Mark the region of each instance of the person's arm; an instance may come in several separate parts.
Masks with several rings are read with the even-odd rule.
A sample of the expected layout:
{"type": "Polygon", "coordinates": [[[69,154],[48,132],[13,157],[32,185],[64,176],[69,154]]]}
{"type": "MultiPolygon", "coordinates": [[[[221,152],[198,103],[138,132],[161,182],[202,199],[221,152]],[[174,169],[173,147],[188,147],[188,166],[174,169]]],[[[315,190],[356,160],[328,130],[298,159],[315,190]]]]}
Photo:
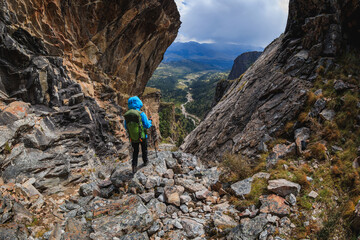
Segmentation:
{"type": "Polygon", "coordinates": [[[150,119],[149,121],[145,113],[143,112],[142,111],[141,115],[143,126],[146,130],[147,129],[151,127],[152,126],[152,122],[150,119]]]}

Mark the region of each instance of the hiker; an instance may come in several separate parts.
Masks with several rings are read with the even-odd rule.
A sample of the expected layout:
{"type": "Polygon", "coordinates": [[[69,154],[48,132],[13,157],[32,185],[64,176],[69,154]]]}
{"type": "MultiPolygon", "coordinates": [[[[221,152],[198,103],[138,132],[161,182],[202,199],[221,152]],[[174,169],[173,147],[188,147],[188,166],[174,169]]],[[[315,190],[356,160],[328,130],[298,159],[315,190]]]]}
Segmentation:
{"type": "Polygon", "coordinates": [[[149,129],[152,125],[152,120],[147,118],[146,114],[140,111],[143,105],[142,101],[136,96],[128,98],[128,106],[129,110],[124,114],[125,120],[124,124],[129,134],[129,136],[133,150],[132,169],[133,175],[136,171],[138,161],[139,145],[141,145],[142,153],[142,157],[145,167],[148,163],[147,152],[147,136],[146,129],[149,129]]]}

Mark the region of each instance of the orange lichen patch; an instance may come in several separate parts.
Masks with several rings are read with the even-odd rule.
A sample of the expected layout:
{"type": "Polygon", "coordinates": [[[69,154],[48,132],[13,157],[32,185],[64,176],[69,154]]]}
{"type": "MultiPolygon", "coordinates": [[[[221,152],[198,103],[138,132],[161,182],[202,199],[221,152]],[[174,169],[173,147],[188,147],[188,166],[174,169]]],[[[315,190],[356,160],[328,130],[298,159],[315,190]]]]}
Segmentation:
{"type": "Polygon", "coordinates": [[[262,213],[269,213],[277,215],[282,216],[288,215],[290,212],[290,207],[285,203],[285,199],[279,196],[272,194],[267,196],[262,196],[261,195],[260,200],[262,204],[260,211],[262,213]]]}
{"type": "Polygon", "coordinates": [[[2,111],[10,113],[14,115],[19,118],[23,118],[27,116],[29,112],[29,104],[24,102],[18,101],[16,101],[11,103],[2,111]]]}

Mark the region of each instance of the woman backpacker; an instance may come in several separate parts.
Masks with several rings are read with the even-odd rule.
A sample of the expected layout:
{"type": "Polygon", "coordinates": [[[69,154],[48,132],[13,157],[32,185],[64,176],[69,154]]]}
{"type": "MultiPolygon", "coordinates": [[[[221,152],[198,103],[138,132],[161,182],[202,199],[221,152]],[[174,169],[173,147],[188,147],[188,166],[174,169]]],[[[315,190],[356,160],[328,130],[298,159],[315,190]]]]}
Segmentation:
{"type": "Polygon", "coordinates": [[[128,99],[128,106],[129,110],[124,114],[125,120],[124,124],[129,134],[130,141],[133,148],[132,171],[134,174],[137,168],[139,148],[139,145],[141,145],[142,153],[142,158],[145,166],[148,162],[147,153],[147,136],[146,129],[149,129],[152,125],[152,121],[148,119],[145,113],[140,111],[143,106],[143,104],[139,97],[135,96],[128,99]]]}

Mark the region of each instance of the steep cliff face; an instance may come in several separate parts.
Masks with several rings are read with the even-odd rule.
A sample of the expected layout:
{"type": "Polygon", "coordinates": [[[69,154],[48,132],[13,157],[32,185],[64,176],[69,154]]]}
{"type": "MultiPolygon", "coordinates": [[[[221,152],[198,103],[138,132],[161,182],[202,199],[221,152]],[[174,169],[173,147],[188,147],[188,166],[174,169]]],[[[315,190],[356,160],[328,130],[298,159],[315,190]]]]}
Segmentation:
{"type": "Polygon", "coordinates": [[[228,77],[229,80],[233,80],[237,78],[247,70],[258,58],[261,54],[262,52],[253,51],[251,52],[246,52],[240,55],[234,60],[234,65],[233,63],[232,69],[228,77]]]}
{"type": "MultiPolygon", "coordinates": [[[[45,1],[41,0],[31,1],[23,1],[10,0],[1,2],[2,12],[1,16],[3,32],[5,24],[10,33],[3,43],[9,45],[5,48],[10,50],[9,44],[13,44],[14,48],[26,46],[27,50],[25,56],[12,56],[10,52],[3,52],[2,60],[9,63],[8,67],[21,72],[21,67],[27,66],[34,55],[61,57],[71,79],[78,81],[87,95],[92,96],[109,97],[108,91],[103,91],[110,87],[115,90],[110,96],[120,103],[124,94],[135,95],[142,93],[147,81],[161,60],[166,49],[175,38],[180,25],[178,12],[174,1],[115,1],[45,1]]],[[[19,90],[20,81],[27,81],[22,77],[17,76],[17,82],[12,81],[12,87],[5,83],[5,91],[10,95],[19,90]]],[[[44,99],[36,99],[35,103],[45,103],[44,99]]],[[[42,90],[43,95],[46,90],[42,90]]]]}
{"type": "Polygon", "coordinates": [[[235,79],[239,78],[258,58],[262,53],[262,52],[253,51],[251,52],[246,52],[238,56],[234,61],[231,71],[228,76],[228,79],[221,80],[216,86],[216,89],[214,101],[213,105],[220,101],[223,96],[235,79]]]}
{"type": "Polygon", "coordinates": [[[20,180],[24,177],[36,177],[35,186],[43,191],[56,191],[69,185],[84,181],[84,171],[90,171],[92,176],[104,175],[115,160],[128,156],[127,143],[121,139],[125,136],[121,118],[122,108],[129,95],[141,94],[150,76],[160,62],[166,49],[175,38],[180,24],[179,15],[173,0],[158,1],[54,1],[31,0],[21,1],[9,0],[0,2],[0,92],[1,98],[0,127],[3,132],[0,142],[0,159],[1,176],[7,181],[20,180]]]}
{"type": "Polygon", "coordinates": [[[356,1],[321,1],[294,0],[290,1],[288,22],[285,33],[271,43],[260,57],[241,79],[234,81],[220,101],[212,110],[207,117],[186,139],[182,147],[185,151],[193,153],[207,161],[220,160],[225,152],[240,152],[249,156],[254,156],[262,150],[263,143],[269,141],[284,125],[288,121],[297,116],[307,98],[307,91],[313,84],[318,75],[316,70],[321,66],[327,71],[335,67],[334,59],[348,48],[358,47],[360,22],[359,18],[360,4],[356,1]]]}

